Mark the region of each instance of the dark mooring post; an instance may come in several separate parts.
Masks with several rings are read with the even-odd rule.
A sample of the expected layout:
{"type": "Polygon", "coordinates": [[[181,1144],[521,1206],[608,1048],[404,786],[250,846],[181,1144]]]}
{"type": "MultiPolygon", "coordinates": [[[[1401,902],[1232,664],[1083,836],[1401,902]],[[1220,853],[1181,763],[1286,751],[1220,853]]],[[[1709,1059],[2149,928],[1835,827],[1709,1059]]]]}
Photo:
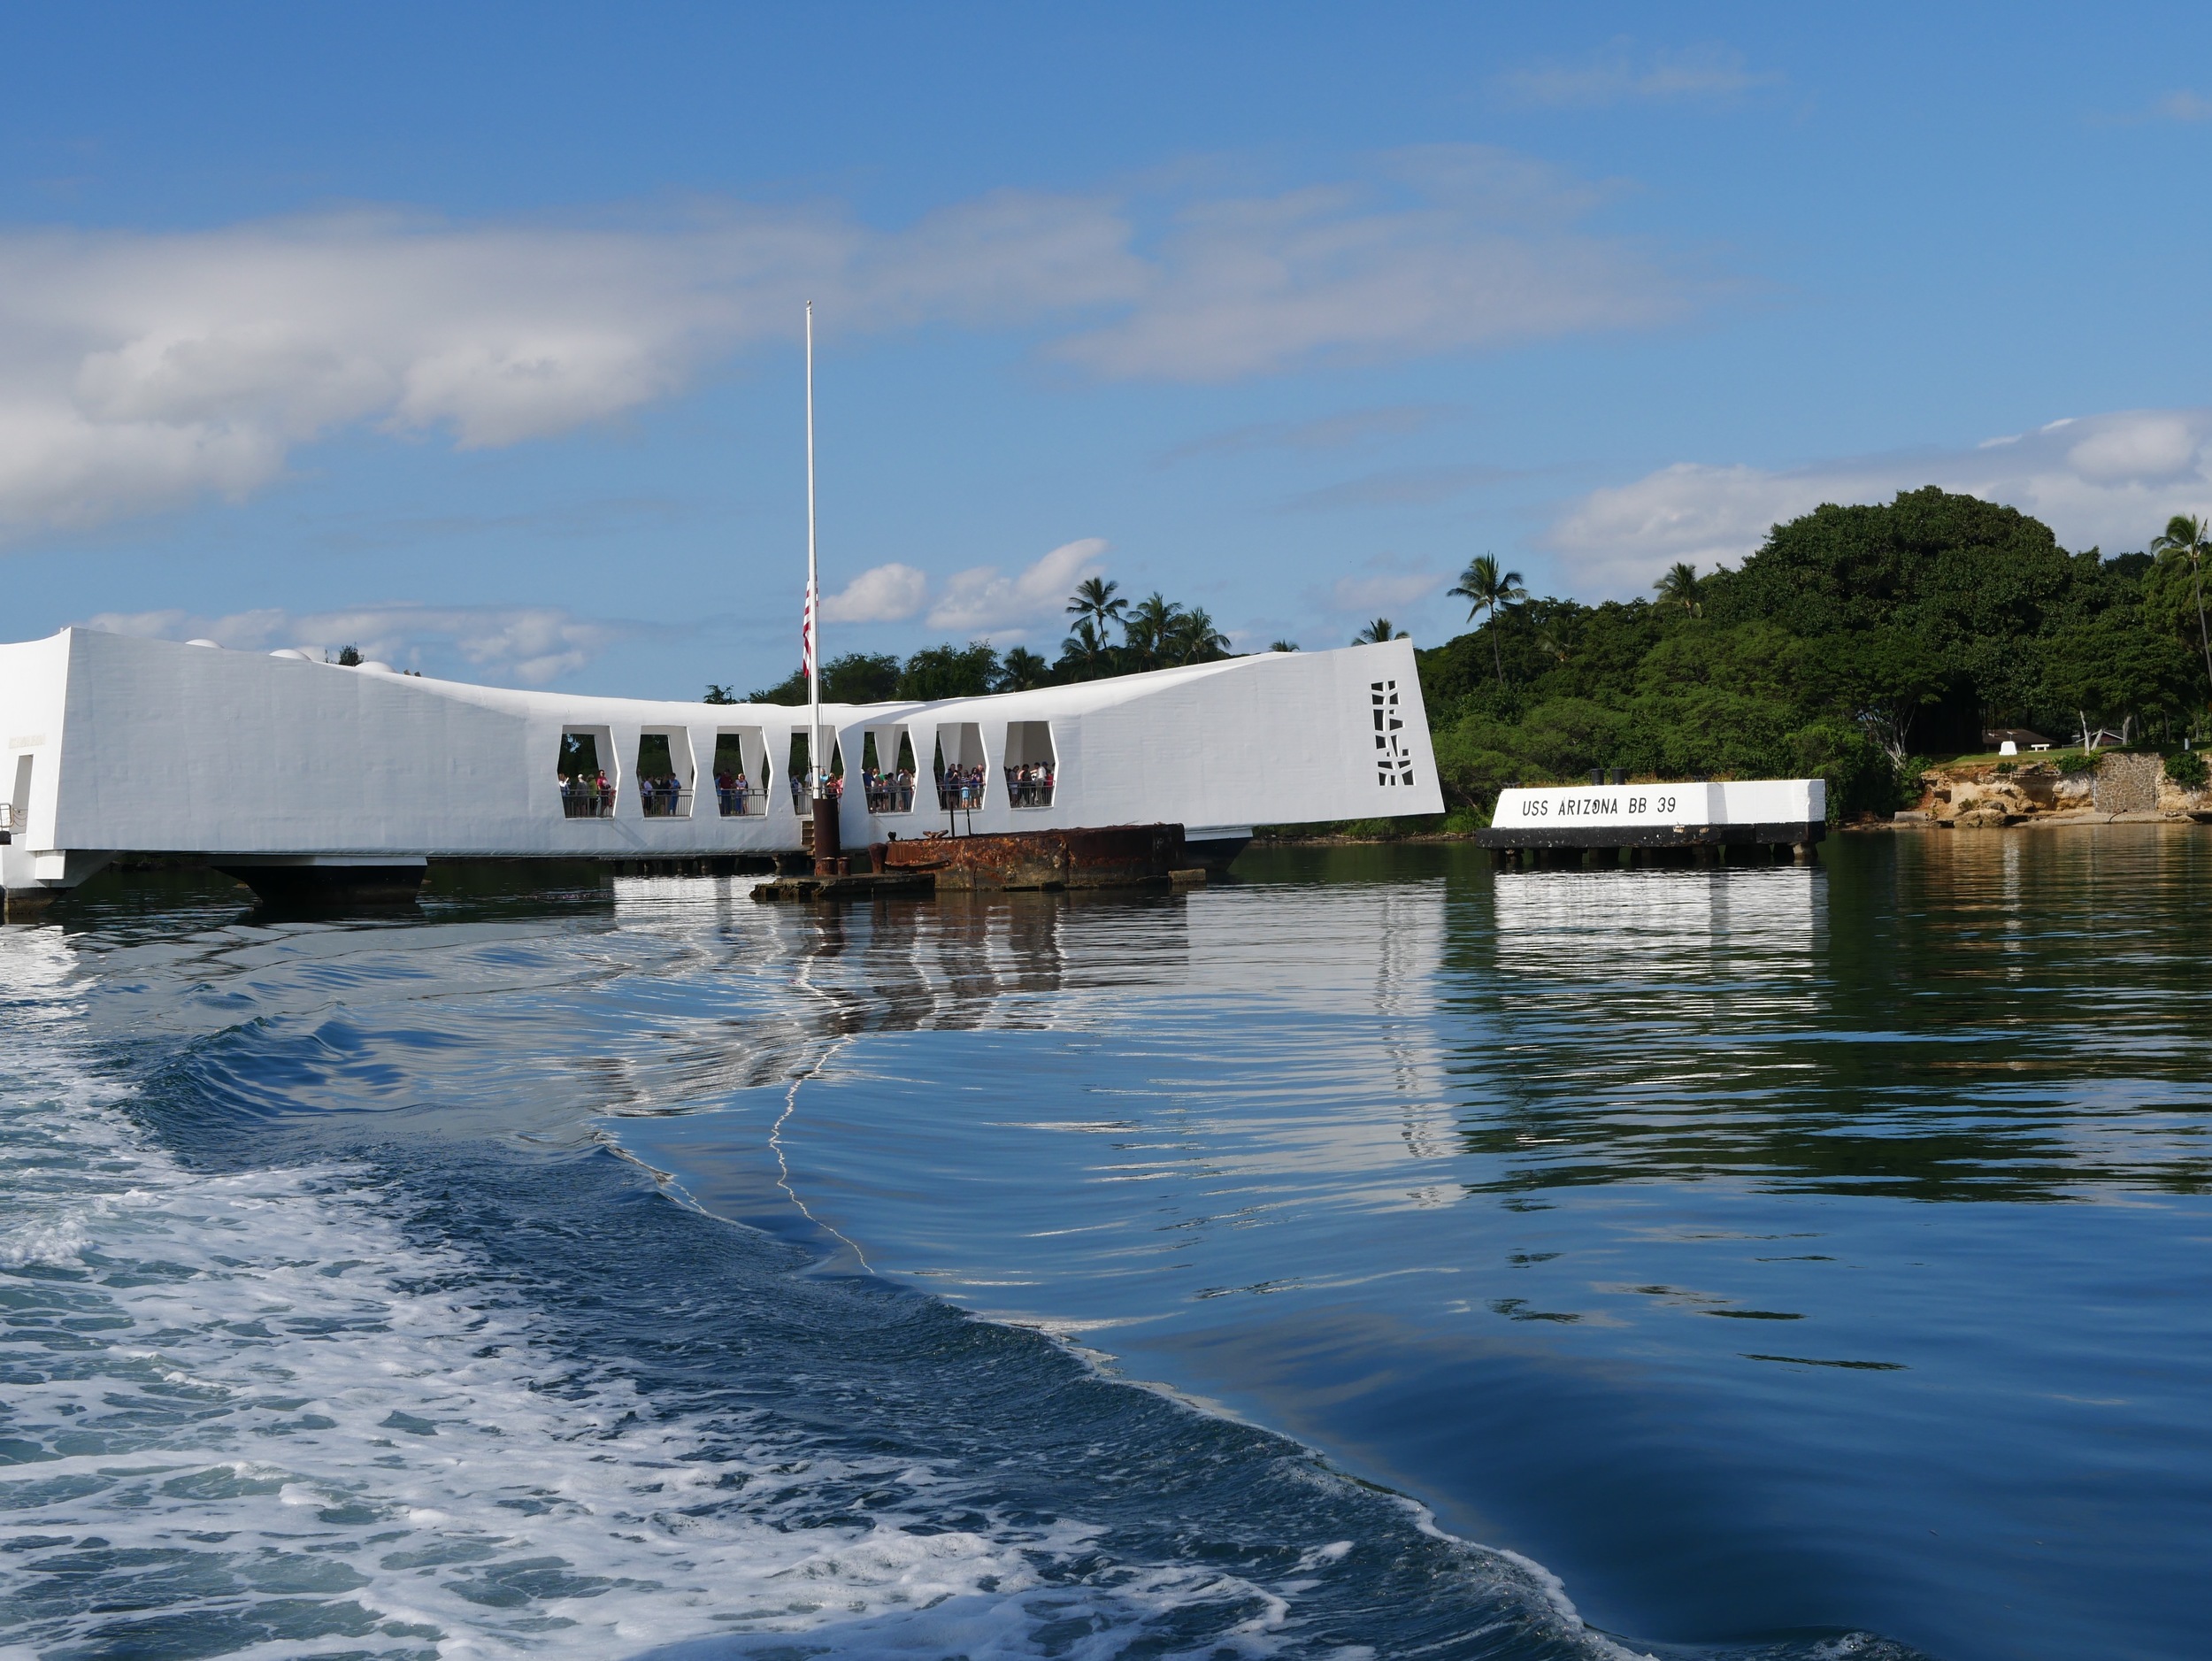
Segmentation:
{"type": "Polygon", "coordinates": [[[839,819],[839,804],[835,798],[826,796],[818,796],[813,802],[813,849],[816,875],[833,875],[837,873],[839,858],[841,851],[839,819]]]}

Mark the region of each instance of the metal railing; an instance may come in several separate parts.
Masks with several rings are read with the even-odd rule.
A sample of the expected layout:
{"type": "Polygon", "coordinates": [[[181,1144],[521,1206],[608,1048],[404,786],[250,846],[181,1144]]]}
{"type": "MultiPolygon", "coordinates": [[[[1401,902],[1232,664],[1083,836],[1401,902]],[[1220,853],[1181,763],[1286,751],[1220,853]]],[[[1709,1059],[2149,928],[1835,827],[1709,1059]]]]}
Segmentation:
{"type": "Polygon", "coordinates": [[[641,804],[644,818],[686,817],[690,813],[693,792],[672,778],[661,780],[640,780],[639,786],[641,804]]]}
{"type": "Polygon", "coordinates": [[[949,811],[957,810],[973,811],[984,805],[986,778],[979,767],[965,773],[956,771],[938,775],[936,781],[938,804],[941,810],[949,811]]]}
{"type": "Polygon", "coordinates": [[[741,817],[765,814],[767,803],[766,794],[754,791],[749,781],[739,780],[727,783],[718,783],[715,789],[719,815],[723,817],[741,817]]]}
{"type": "Polygon", "coordinates": [[[877,815],[907,813],[912,811],[915,785],[910,775],[902,772],[890,776],[868,776],[864,782],[868,812],[877,815]]]}
{"type": "MultiPolygon", "coordinates": [[[[809,779],[801,773],[790,776],[789,782],[795,811],[805,816],[812,811],[809,794],[809,779]]],[[[841,776],[833,775],[827,782],[829,794],[832,799],[841,799],[844,781],[841,776]]]]}
{"type": "Polygon", "coordinates": [[[1050,764],[1005,767],[1010,804],[1016,808],[1049,808],[1053,803],[1056,769],[1050,764]]]}
{"type": "Polygon", "coordinates": [[[601,787],[595,782],[564,782],[560,791],[564,814],[567,818],[611,818],[614,812],[615,793],[612,786],[601,787]]]}

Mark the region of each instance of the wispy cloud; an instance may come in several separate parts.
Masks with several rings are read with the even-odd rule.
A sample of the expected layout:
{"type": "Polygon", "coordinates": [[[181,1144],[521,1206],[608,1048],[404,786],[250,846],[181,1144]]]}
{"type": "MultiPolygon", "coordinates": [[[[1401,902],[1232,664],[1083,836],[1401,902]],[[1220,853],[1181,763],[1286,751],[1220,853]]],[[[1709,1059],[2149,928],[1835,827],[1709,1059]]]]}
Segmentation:
{"type": "Polygon", "coordinates": [[[1309,609],[1340,621],[1356,618],[1363,621],[1379,612],[1391,612],[1432,602],[1440,596],[1451,580],[1421,562],[1406,561],[1386,554],[1370,557],[1359,572],[1338,578],[1327,589],[1310,591],[1305,597],[1309,609]]]}
{"type": "Polygon", "coordinates": [[[1216,434],[1177,446],[1160,458],[1164,466],[1188,459],[1270,450],[1320,451],[1356,447],[1382,439],[1406,436],[1448,420],[1464,413],[1456,404],[1409,404],[1353,410],[1302,421],[1254,424],[1216,434]]]}
{"type": "Polygon", "coordinates": [[[716,203],[659,223],[457,223],[392,211],[363,211],[192,232],[0,233],[0,539],[84,526],[216,496],[242,500],[280,476],[296,448],[347,427],[442,437],[463,449],[512,445],[608,419],[678,392],[716,358],[792,334],[802,298],[815,296],[826,331],[898,330],[933,323],[1033,332],[1045,358],[1106,379],[1216,381],[1315,365],[1444,354],[1583,331],[1641,327],[1684,314],[1697,286],[1647,246],[1583,227],[1606,188],[1488,146],[1430,146],[1374,158],[1351,178],[1269,195],[1161,200],[1003,191],[950,206],[894,231],[868,227],[835,207],[770,211],[716,203]]]}
{"type": "Polygon", "coordinates": [[[1662,49],[1639,50],[1633,42],[1622,37],[1589,58],[1572,62],[1555,61],[1523,67],[1499,77],[1498,88],[1509,101],[1525,105],[1555,108],[1600,108],[1633,103],[1715,103],[1734,101],[1751,92],[1781,84],[1779,73],[1751,71],[1741,53],[1719,44],[1709,44],[1672,50],[1662,49]]]}
{"type": "Polygon", "coordinates": [[[2032,432],[1990,440],[1970,448],[1842,459],[1781,471],[1683,461],[1628,483],[1592,491],[1562,513],[1544,538],[1578,591],[1593,596],[1641,594],[1667,565],[1680,559],[1702,565],[1738,561],[1762,543],[1770,527],[1824,504],[1883,503],[1898,491],[1932,484],[2017,507],[2045,520],[2069,548],[2142,549],[2173,514],[2212,511],[2212,407],[2120,411],[2056,421],[2032,432]]]}
{"type": "Polygon", "coordinates": [[[997,566],[978,566],[956,573],[949,579],[928,612],[929,626],[973,636],[1000,639],[1018,638],[1048,622],[1056,630],[1064,620],[1067,596],[1084,577],[1097,573],[1109,544],[1103,538],[1085,538],[1059,546],[1010,578],[997,566]]]}
{"type": "Polygon", "coordinates": [[[454,662],[488,678],[538,686],[583,667],[628,629],[621,624],[584,619],[556,607],[440,607],[398,603],[299,614],[273,607],[210,618],[179,610],[99,614],[85,619],[85,626],[111,633],[172,639],[208,639],[238,650],[291,647],[318,657],[353,645],[368,659],[436,672],[454,662]]]}
{"type": "Polygon", "coordinates": [[[1458,464],[1386,470],[1310,490],[1292,497],[1282,505],[1289,511],[1324,511],[1381,507],[1427,505],[1441,502],[1477,487],[1523,477],[1519,471],[1478,464],[1458,464]]]}
{"type": "Polygon", "coordinates": [[[2177,90],[2165,95],[2154,102],[2150,111],[2154,118],[2177,122],[2193,124],[2212,119],[2212,102],[2187,90],[2177,90]]]}
{"type": "Polygon", "coordinates": [[[1486,146],[1452,145],[1394,153],[1366,180],[1186,205],[1153,258],[1141,296],[1113,320],[1061,339],[1048,354],[1109,379],[1220,381],[1317,364],[1363,363],[1471,350],[1578,333],[1647,327],[1683,315],[1693,301],[1694,285],[1645,245],[1578,228],[1606,192],[1525,158],[1486,146]]]}

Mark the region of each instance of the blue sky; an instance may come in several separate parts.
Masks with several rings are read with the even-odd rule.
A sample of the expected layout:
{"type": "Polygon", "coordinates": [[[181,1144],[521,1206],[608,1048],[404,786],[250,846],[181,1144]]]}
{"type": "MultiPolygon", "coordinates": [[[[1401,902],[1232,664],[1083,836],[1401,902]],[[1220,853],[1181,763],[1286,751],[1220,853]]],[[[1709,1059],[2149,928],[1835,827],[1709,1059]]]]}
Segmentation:
{"type": "Polygon", "coordinates": [[[826,647],[897,650],[971,635],[1056,649],[1061,596],[1090,571],[1209,608],[1241,646],[1339,644],[1379,611],[1432,642],[1461,626],[1443,591],[1471,555],[1494,550],[1542,590],[1592,599],[1641,592],[1668,562],[1738,560],[1776,518],[1934,481],[2038,511],[2070,546],[2141,547],[2172,511],[2212,510],[2207,203],[2212,143],[2212,23],[2201,8],[1114,6],[570,7],[86,7],[0,10],[0,554],[12,639],[77,622],[251,647],[361,645],[432,673],[649,696],[772,681],[794,664],[803,556],[798,305],[817,299],[826,647]]]}

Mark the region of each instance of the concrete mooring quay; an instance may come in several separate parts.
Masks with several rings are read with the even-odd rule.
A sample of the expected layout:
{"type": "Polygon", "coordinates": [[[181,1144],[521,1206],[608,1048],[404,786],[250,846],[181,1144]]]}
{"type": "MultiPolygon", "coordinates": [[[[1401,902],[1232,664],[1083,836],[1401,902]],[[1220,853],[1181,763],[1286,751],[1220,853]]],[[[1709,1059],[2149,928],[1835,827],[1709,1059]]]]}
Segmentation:
{"type": "Polygon", "coordinates": [[[1825,788],[1823,780],[1632,784],[1595,773],[1588,786],[1502,791],[1492,826],[1475,834],[1479,844],[1491,850],[1498,868],[1769,864],[1780,857],[1808,864],[1825,832],[1825,788]]]}

